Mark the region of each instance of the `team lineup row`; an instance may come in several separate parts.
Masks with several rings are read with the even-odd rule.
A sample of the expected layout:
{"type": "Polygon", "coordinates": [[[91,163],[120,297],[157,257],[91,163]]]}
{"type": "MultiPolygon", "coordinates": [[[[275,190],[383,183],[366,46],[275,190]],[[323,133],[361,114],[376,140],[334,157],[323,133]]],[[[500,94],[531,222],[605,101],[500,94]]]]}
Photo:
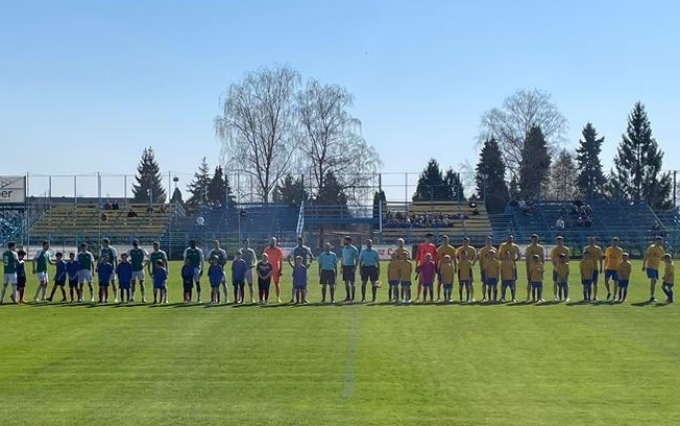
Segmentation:
{"type": "MultiPolygon", "coordinates": [[[[483,248],[477,249],[464,237],[460,248],[450,245],[448,237],[443,235],[440,247],[433,244],[433,234],[426,234],[425,241],[416,247],[414,257],[399,238],[387,267],[388,301],[396,303],[412,303],[411,282],[417,285],[416,301],[435,301],[435,286],[437,301],[452,302],[455,280],[459,285],[459,301],[474,302],[474,267],[479,265],[482,302],[517,302],[517,263],[524,259],[526,270],[526,302],[544,302],[545,249],[534,234],[523,255],[512,234],[496,248],[488,236],[483,248]]],[[[361,302],[365,302],[370,284],[372,302],[376,302],[381,282],[380,256],[368,239],[361,250],[353,245],[351,237],[344,237],[340,256],[333,252],[331,244],[327,242],[317,259],[300,238],[287,258],[274,237],[259,257],[246,239],[234,256],[230,267],[234,304],[245,304],[247,286],[251,303],[256,303],[253,283],[257,283],[259,304],[268,304],[270,288],[273,282],[277,302],[281,304],[281,278],[285,260],[292,266],[291,304],[307,303],[308,270],[313,261],[317,260],[322,297],[321,302],[336,303],[336,282],[339,276],[345,287],[345,302],[356,302],[356,273],[358,269],[361,286],[361,302]]],[[[97,303],[108,303],[110,289],[115,303],[132,303],[138,290],[142,303],[146,303],[146,274],[150,275],[153,288],[153,303],[168,303],[167,281],[169,276],[168,257],[157,242],[153,242],[153,250],[149,254],[135,239],[130,250],[120,254],[105,237],[96,260],[86,244],[81,244],[77,253],[69,253],[67,260],[62,253],[51,254],[49,242],[45,241],[32,260],[32,272],[38,279],[34,302],[52,301],[57,291],[61,292],[62,302],[83,302],[84,286],[88,287],[91,302],[95,302],[94,279],[96,275],[98,287],[97,303]],[[57,266],[52,289],[48,296],[49,265],[57,266]],[[70,290],[68,300],[65,286],[70,290]]],[[[604,251],[593,236],[582,251],[583,257],[579,265],[584,302],[597,301],[599,276],[603,274],[607,300],[626,302],[632,266],[616,237],[604,251]]],[[[206,274],[210,287],[210,303],[228,302],[227,275],[225,269],[230,257],[217,240],[206,257],[193,239],[184,252],[184,263],[180,271],[184,303],[191,303],[195,292],[196,302],[201,303],[201,281],[208,262],[206,274]]],[[[673,302],[674,266],[671,255],[664,252],[663,237],[656,237],[645,253],[642,267],[650,281],[650,302],[654,302],[660,267],[663,261],[662,288],[669,304],[673,302]]],[[[10,242],[2,256],[4,271],[0,304],[4,302],[7,287],[12,286],[11,301],[18,304],[25,303],[27,276],[24,250],[16,250],[16,244],[10,242]]],[[[557,237],[555,246],[550,253],[554,301],[569,301],[570,249],[564,245],[563,237],[557,237]]]]}

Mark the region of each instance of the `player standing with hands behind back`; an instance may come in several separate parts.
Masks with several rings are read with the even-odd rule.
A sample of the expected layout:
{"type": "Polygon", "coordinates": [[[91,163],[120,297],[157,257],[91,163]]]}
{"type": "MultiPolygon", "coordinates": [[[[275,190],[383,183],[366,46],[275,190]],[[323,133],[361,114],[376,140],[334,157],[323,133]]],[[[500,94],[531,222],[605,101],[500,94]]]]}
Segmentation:
{"type": "Polygon", "coordinates": [[[196,285],[197,303],[201,304],[201,292],[200,281],[203,271],[204,257],[202,249],[198,248],[195,240],[190,240],[189,247],[186,248],[184,254],[184,260],[189,262],[194,269],[194,281],[196,285]]]}

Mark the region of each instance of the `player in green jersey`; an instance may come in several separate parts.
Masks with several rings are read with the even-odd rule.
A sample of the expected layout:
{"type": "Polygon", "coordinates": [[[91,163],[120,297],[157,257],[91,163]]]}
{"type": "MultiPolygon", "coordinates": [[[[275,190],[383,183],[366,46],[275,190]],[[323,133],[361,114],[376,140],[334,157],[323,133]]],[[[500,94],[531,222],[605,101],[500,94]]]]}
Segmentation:
{"type": "Polygon", "coordinates": [[[32,271],[34,275],[37,274],[39,284],[34,298],[35,302],[46,300],[48,283],[49,279],[48,274],[48,266],[54,263],[51,258],[51,254],[49,250],[50,245],[48,241],[42,241],[42,248],[35,253],[32,264],[32,271]]]}
{"type": "Polygon", "coordinates": [[[139,241],[135,239],[132,243],[132,249],[129,251],[128,256],[130,260],[132,271],[130,302],[134,302],[135,300],[136,286],[137,282],[139,283],[139,287],[141,294],[141,299],[142,303],[146,303],[145,292],[145,269],[149,255],[147,251],[139,246],[139,241]]]}
{"type": "Polygon", "coordinates": [[[94,303],[93,273],[95,268],[95,262],[94,255],[88,250],[88,246],[86,243],[82,243],[79,248],[79,251],[76,258],[79,266],[78,275],[78,302],[83,303],[83,287],[86,282],[88,285],[90,296],[90,301],[94,303]]]}
{"type": "Polygon", "coordinates": [[[185,262],[188,261],[193,266],[194,270],[194,281],[196,285],[197,299],[197,303],[201,303],[201,293],[200,280],[202,275],[203,269],[204,258],[203,251],[198,247],[195,240],[190,240],[189,246],[185,249],[183,258],[185,262]]]}
{"type": "Polygon", "coordinates": [[[5,293],[8,285],[12,285],[12,294],[11,298],[14,303],[19,302],[17,287],[17,267],[19,260],[16,251],[16,244],[10,241],[7,245],[7,250],[2,254],[3,268],[3,281],[2,290],[0,296],[0,305],[4,302],[5,293]]]}

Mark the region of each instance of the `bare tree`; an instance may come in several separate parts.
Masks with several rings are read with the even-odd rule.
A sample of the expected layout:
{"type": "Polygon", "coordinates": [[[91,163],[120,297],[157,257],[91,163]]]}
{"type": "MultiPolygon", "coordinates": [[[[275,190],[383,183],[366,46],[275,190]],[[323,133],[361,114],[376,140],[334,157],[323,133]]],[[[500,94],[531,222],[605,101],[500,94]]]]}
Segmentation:
{"type": "Polygon", "coordinates": [[[552,165],[549,178],[544,187],[544,199],[550,199],[560,201],[572,201],[579,197],[579,191],[577,183],[578,179],[578,171],[574,160],[575,155],[563,148],[557,155],[552,165]]]}
{"type": "Polygon", "coordinates": [[[315,195],[325,187],[325,179],[330,175],[334,175],[341,190],[351,199],[357,199],[370,191],[371,195],[376,188],[364,188],[368,175],[375,174],[381,166],[379,155],[365,140],[361,134],[361,123],[349,113],[354,98],[345,88],[335,85],[323,85],[314,79],[297,95],[298,117],[298,133],[303,160],[309,170],[315,195]]]}
{"type": "Polygon", "coordinates": [[[567,121],[552,101],[549,93],[535,89],[533,90],[522,90],[505,99],[502,107],[489,110],[482,115],[479,136],[478,140],[480,144],[487,140],[495,139],[500,147],[505,165],[511,179],[518,177],[521,154],[525,139],[532,127],[537,126],[542,130],[548,146],[549,153],[552,155],[556,153],[565,141],[565,133],[567,129],[567,121]]]}
{"type": "Polygon", "coordinates": [[[296,152],[295,123],[296,116],[295,101],[295,94],[300,82],[300,76],[296,70],[287,67],[263,68],[262,70],[248,74],[242,82],[233,84],[221,101],[222,114],[214,119],[215,132],[222,142],[222,156],[228,168],[252,176],[255,181],[258,196],[266,203],[274,187],[291,169],[296,152]]]}

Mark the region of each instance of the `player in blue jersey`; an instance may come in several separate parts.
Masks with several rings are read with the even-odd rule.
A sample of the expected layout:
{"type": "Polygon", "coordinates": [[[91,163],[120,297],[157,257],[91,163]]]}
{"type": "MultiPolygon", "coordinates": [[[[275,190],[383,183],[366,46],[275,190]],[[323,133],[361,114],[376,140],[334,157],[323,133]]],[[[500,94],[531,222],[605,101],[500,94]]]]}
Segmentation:
{"type": "Polygon", "coordinates": [[[154,266],[152,277],[153,285],[154,304],[160,303],[164,304],[168,304],[167,283],[168,273],[164,265],[163,261],[159,259],[154,266]]]}
{"type": "Polygon", "coordinates": [[[128,261],[128,253],[122,253],[120,262],[118,264],[115,271],[118,278],[120,293],[120,303],[128,303],[132,302],[131,291],[132,284],[134,273],[132,263],[128,261]]]}
{"type": "Polygon", "coordinates": [[[356,285],[355,286],[357,264],[358,266],[359,250],[352,243],[352,238],[349,236],[345,236],[343,242],[343,247],[341,252],[342,264],[342,279],[345,285],[346,295],[345,302],[353,301],[355,297],[356,285]]]}
{"type": "Polygon", "coordinates": [[[80,269],[78,262],[75,257],[75,253],[70,251],[69,256],[69,261],[65,263],[67,263],[67,270],[69,285],[69,290],[70,302],[73,303],[78,300],[78,284],[78,273],[80,269]]]}
{"type": "Polygon", "coordinates": [[[208,269],[208,278],[211,289],[211,304],[219,304],[220,300],[220,287],[223,283],[224,279],[224,272],[223,268],[220,264],[220,259],[216,256],[210,257],[210,265],[208,269]]]}
{"type": "Polygon", "coordinates": [[[57,251],[55,264],[56,266],[56,272],[54,281],[54,285],[51,291],[50,296],[46,299],[50,302],[52,301],[58,287],[61,291],[62,297],[62,303],[66,301],[66,296],[65,285],[68,278],[68,274],[67,265],[63,258],[63,253],[57,251]]]}
{"type": "Polygon", "coordinates": [[[115,272],[114,268],[107,255],[106,257],[101,258],[97,267],[98,280],[99,288],[99,296],[98,303],[108,303],[109,292],[109,288],[111,284],[112,278],[115,272]]]}
{"type": "Polygon", "coordinates": [[[360,251],[359,259],[361,282],[362,303],[365,303],[367,282],[371,281],[372,289],[372,301],[377,302],[377,297],[378,281],[380,273],[380,263],[379,254],[372,246],[372,240],[368,239],[365,243],[365,248],[360,251]]]}

